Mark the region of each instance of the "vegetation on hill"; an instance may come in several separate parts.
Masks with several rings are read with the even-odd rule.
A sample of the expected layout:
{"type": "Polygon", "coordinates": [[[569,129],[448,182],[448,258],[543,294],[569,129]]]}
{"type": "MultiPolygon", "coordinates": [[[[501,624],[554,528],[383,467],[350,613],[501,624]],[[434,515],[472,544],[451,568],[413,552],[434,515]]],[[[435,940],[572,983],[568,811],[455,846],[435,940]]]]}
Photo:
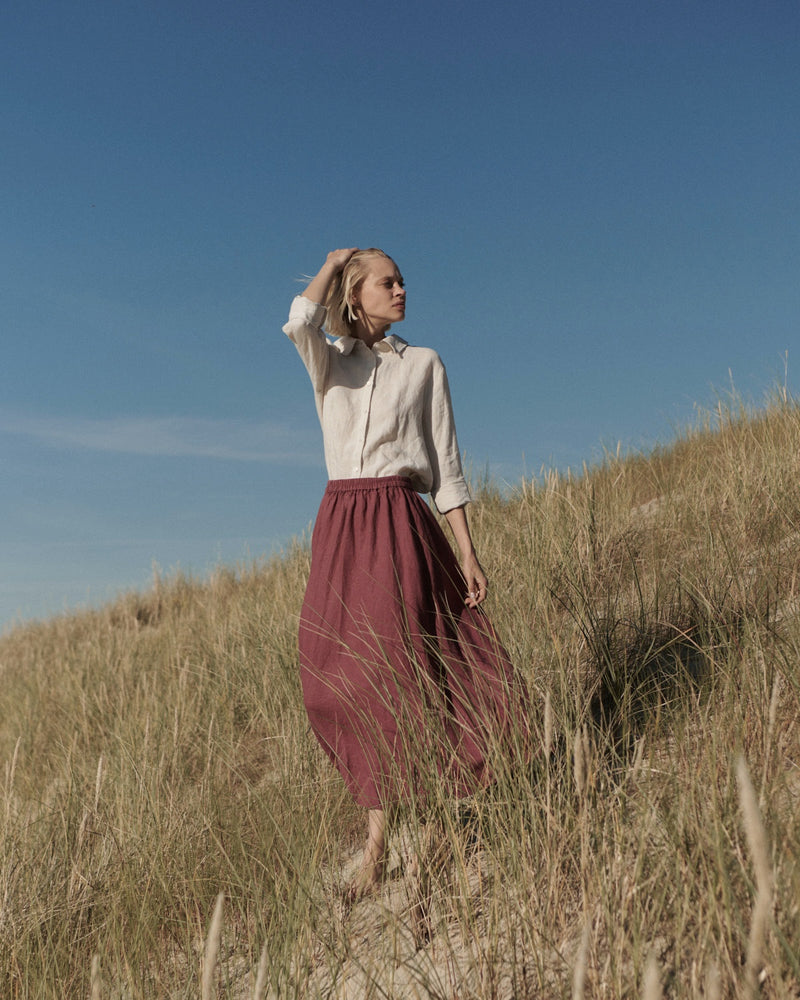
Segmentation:
{"type": "Polygon", "coordinates": [[[796,594],[800,577],[800,408],[781,396],[756,412],[731,399],[672,444],[649,455],[614,456],[579,475],[550,472],[506,495],[483,483],[470,514],[479,551],[492,583],[490,615],[531,691],[531,763],[496,748],[497,783],[465,806],[449,803],[432,776],[426,813],[409,806],[396,817],[391,874],[382,893],[347,909],[340,894],[363,833],[364,819],[308,732],[297,676],[296,626],[309,559],[304,541],[266,564],[219,570],[203,582],[175,576],[97,610],[18,627],[0,639],[0,756],[4,766],[0,811],[0,997],[416,997],[467,998],[610,997],[795,997],[800,995],[800,629],[796,594]]]}

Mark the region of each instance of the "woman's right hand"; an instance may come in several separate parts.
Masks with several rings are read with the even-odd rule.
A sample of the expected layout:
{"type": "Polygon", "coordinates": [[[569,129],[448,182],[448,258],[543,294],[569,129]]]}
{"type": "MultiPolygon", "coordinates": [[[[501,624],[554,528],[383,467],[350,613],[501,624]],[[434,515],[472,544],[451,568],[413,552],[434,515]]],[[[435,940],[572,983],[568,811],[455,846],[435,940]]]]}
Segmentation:
{"type": "Polygon", "coordinates": [[[341,272],[351,257],[357,252],[359,248],[355,247],[352,248],[332,250],[327,256],[326,265],[334,270],[334,274],[341,272]]]}
{"type": "Polygon", "coordinates": [[[304,297],[318,304],[323,304],[329,289],[336,278],[341,272],[349,260],[358,251],[358,247],[334,250],[328,253],[325,263],[303,292],[304,297]]]}

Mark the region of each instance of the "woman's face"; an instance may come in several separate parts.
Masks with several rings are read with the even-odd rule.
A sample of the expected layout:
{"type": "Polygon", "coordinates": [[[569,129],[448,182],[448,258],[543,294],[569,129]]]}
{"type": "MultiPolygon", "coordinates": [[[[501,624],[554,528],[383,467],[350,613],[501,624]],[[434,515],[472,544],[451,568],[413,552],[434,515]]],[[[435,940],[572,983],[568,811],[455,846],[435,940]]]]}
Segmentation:
{"type": "Polygon", "coordinates": [[[405,306],[406,294],[402,276],[393,261],[387,258],[377,257],[369,261],[367,274],[355,293],[354,309],[359,319],[372,329],[385,329],[393,323],[402,321],[405,317],[405,306]]]}

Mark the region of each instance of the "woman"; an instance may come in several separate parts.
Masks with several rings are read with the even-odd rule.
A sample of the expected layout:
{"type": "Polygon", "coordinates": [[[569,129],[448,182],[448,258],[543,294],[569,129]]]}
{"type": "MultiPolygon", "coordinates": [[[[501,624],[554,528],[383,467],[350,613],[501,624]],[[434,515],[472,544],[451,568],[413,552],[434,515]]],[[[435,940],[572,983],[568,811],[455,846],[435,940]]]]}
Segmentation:
{"type": "Polygon", "coordinates": [[[484,758],[509,720],[511,666],[480,608],[486,598],[488,584],[472,543],[465,507],[470,498],[462,470],[445,370],[434,350],[410,346],[388,329],[405,318],[406,290],[396,263],[381,250],[333,250],[303,293],[294,300],[284,332],[293,340],[310,375],[322,428],[329,481],[313,531],[311,571],[300,621],[299,646],[304,701],[314,734],[341,773],[356,802],[369,810],[368,835],[360,871],[351,891],[357,897],[381,881],[386,855],[386,807],[403,800],[424,798],[432,775],[441,775],[454,795],[466,795],[492,779],[484,758]],[[428,493],[449,524],[460,556],[457,561],[438,523],[418,493],[428,493]]]}

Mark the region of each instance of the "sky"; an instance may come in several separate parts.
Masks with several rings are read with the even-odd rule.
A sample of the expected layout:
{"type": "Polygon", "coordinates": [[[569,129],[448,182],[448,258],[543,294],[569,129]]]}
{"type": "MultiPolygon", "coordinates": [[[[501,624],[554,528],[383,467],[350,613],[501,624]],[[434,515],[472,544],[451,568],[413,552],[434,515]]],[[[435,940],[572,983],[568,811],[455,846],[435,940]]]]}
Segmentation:
{"type": "Polygon", "coordinates": [[[796,391],[800,269],[800,7],[795,0],[459,0],[409,0],[403,3],[225,0],[9,0],[0,16],[0,276],[0,627],[100,603],[178,571],[202,578],[218,565],[234,566],[278,552],[312,523],[327,478],[310,384],[293,347],[281,331],[290,301],[334,247],[381,246],[397,260],[408,287],[407,320],[395,332],[439,351],[447,365],[461,446],[473,476],[489,473],[500,485],[601,460],[605,450],[642,451],[670,441],[732,387],[759,404],[777,384],[796,391]]]}

